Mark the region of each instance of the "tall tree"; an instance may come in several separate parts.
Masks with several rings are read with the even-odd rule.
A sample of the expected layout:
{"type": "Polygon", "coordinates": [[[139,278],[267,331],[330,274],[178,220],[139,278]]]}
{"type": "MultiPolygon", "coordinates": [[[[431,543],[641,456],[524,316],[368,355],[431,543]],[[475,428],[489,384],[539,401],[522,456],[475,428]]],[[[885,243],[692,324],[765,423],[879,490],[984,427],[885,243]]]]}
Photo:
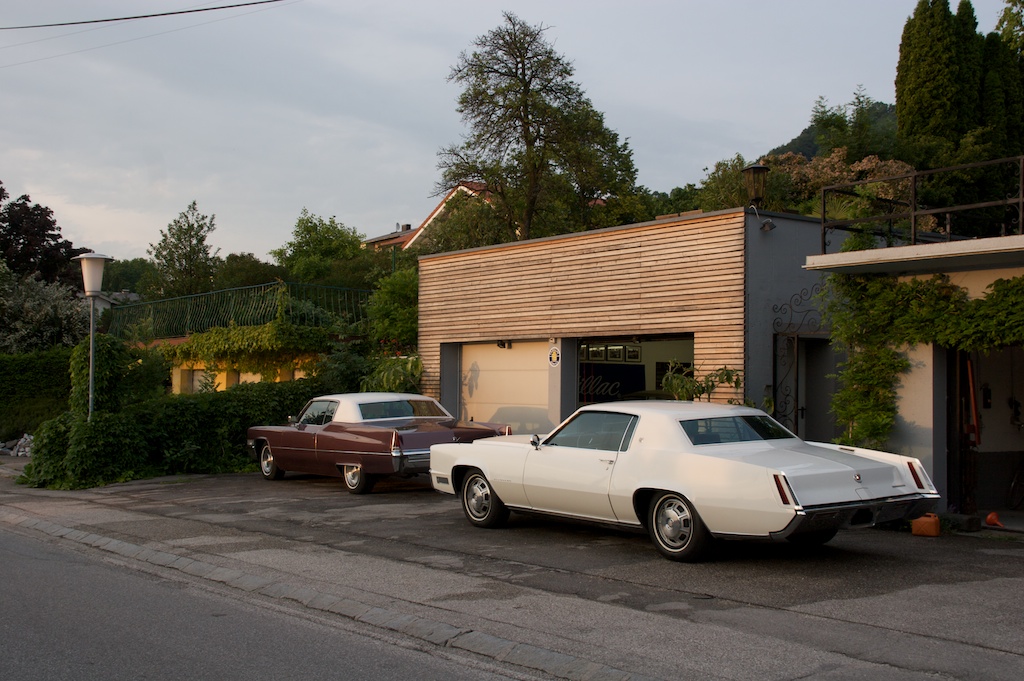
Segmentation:
{"type": "Polygon", "coordinates": [[[298,282],[361,288],[365,288],[365,271],[369,268],[363,262],[362,235],[353,228],[348,227],[333,217],[326,219],[310,213],[307,209],[303,208],[293,230],[292,239],[281,248],[270,251],[278,264],[286,268],[291,278],[298,282]]]}
{"type": "Polygon", "coordinates": [[[70,259],[85,252],[89,249],[74,247],[72,243],[62,237],[51,209],[32,202],[28,195],[23,195],[13,201],[7,202],[9,195],[0,181],[0,256],[11,271],[20,276],[39,275],[43,281],[53,283],[58,281],[82,289],[81,269],[70,259]]]}
{"type": "Polygon", "coordinates": [[[218,255],[219,251],[207,243],[207,238],[215,229],[215,216],[200,214],[195,200],[161,232],[160,242],[150,245],[146,252],[152,257],[159,277],[158,290],[146,293],[166,297],[175,297],[212,291],[214,276],[220,261],[218,255]]]}
{"type": "Polygon", "coordinates": [[[956,108],[959,101],[955,42],[956,32],[947,0],[919,0],[913,15],[906,21],[902,37],[895,84],[896,90],[897,134],[908,160],[925,165],[935,165],[957,138],[960,125],[956,108]]]}
{"type": "Polygon", "coordinates": [[[579,85],[572,80],[574,66],[545,39],[546,26],[528,24],[507,11],[502,25],[475,40],[472,52],[462,52],[448,79],[463,87],[457,109],[469,130],[461,144],[448,146],[439,152],[442,179],[437,186],[440,194],[470,181],[486,185],[488,204],[497,212],[507,242],[601,225],[598,215],[611,197],[634,192],[635,172],[628,143],[620,142],[617,134],[606,127],[602,115],[595,110],[579,85]]]}

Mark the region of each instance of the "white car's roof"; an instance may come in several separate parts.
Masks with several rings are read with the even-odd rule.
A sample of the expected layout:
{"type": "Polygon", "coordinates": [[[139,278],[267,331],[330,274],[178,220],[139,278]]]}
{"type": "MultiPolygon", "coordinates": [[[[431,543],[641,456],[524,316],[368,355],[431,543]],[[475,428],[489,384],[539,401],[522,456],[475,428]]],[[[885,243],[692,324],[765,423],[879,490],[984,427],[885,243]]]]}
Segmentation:
{"type": "Polygon", "coordinates": [[[583,407],[579,411],[619,411],[638,415],[655,414],[684,420],[689,419],[736,415],[741,414],[756,414],[761,415],[765,413],[758,409],[741,405],[671,400],[636,400],[594,404],[583,407]]]}

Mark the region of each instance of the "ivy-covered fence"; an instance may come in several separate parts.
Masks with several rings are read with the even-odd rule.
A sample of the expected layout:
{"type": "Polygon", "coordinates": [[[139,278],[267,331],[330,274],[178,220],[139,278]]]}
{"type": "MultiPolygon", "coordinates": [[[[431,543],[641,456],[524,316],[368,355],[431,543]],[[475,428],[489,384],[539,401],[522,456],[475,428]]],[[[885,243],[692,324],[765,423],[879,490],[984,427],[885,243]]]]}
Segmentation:
{"type": "Polygon", "coordinates": [[[365,290],[282,282],[223,290],[189,296],[112,307],[108,334],[125,339],[137,335],[139,329],[145,329],[145,335],[158,339],[183,337],[215,328],[261,326],[276,320],[285,321],[296,326],[328,326],[340,319],[349,324],[363,322],[370,291],[365,290]]]}

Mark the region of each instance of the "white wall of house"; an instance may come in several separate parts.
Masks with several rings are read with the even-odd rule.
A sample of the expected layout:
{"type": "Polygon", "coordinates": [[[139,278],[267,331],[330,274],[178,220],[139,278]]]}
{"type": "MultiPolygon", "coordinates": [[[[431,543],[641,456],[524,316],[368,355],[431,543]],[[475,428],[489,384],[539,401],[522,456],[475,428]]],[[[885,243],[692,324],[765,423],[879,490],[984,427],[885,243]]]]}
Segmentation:
{"type": "Polygon", "coordinates": [[[897,420],[889,439],[889,451],[918,458],[929,472],[943,497],[946,498],[946,431],[945,400],[946,382],[945,353],[937,350],[929,343],[904,350],[912,368],[902,378],[897,394],[897,420]]]}

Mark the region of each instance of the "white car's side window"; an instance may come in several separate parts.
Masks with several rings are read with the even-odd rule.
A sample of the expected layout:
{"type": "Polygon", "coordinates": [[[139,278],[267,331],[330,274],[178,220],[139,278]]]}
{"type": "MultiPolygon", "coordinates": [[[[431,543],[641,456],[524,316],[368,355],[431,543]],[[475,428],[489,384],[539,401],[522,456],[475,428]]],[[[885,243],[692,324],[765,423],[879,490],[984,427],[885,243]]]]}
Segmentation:
{"type": "Polygon", "coordinates": [[[636,416],[615,412],[604,412],[593,411],[580,413],[547,440],[545,444],[555,446],[618,451],[627,449],[637,420],[636,416]]]}

